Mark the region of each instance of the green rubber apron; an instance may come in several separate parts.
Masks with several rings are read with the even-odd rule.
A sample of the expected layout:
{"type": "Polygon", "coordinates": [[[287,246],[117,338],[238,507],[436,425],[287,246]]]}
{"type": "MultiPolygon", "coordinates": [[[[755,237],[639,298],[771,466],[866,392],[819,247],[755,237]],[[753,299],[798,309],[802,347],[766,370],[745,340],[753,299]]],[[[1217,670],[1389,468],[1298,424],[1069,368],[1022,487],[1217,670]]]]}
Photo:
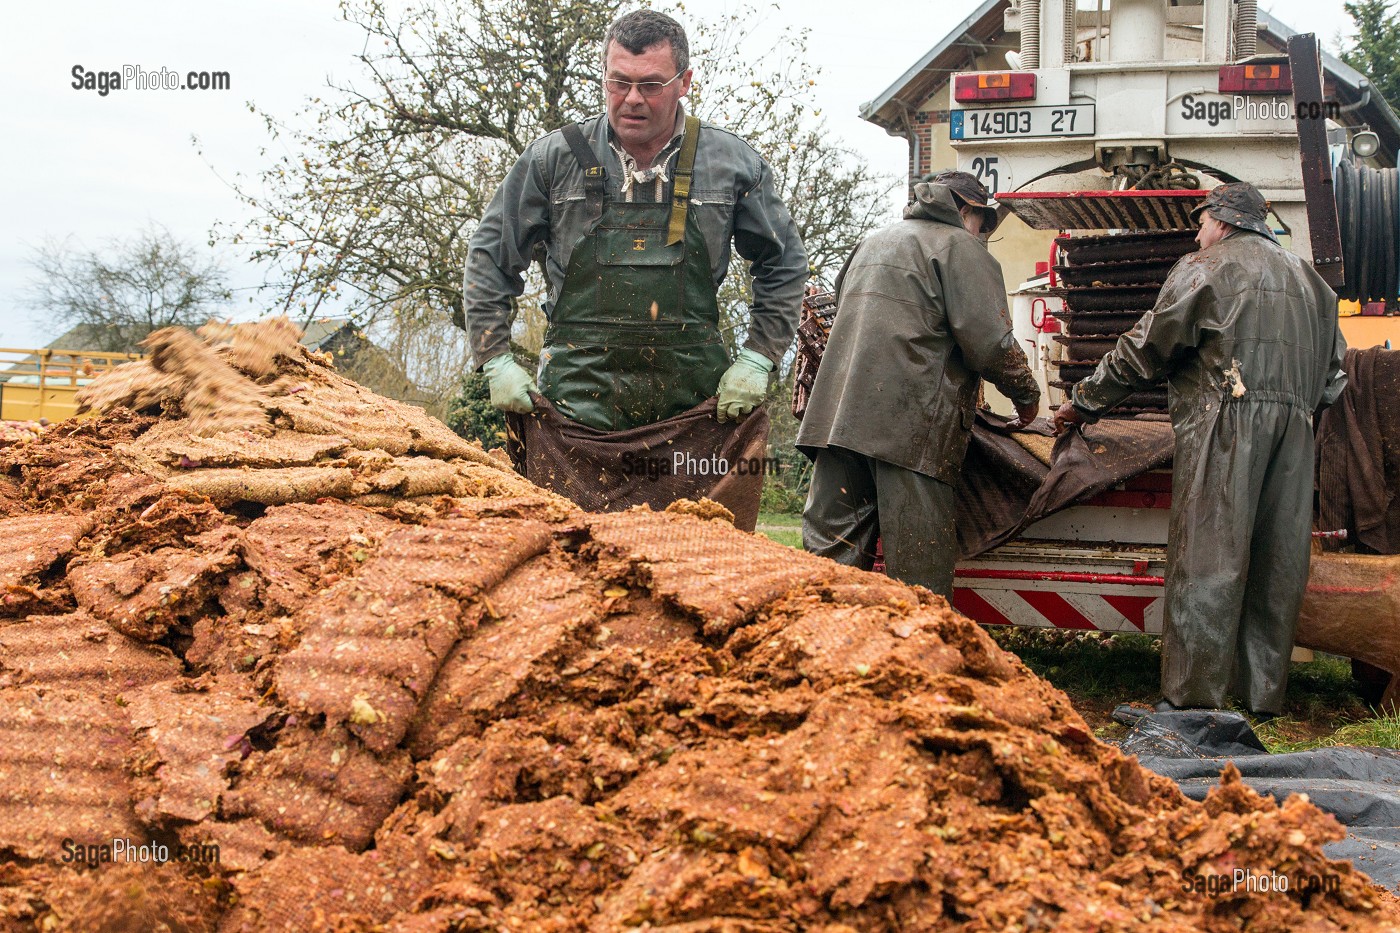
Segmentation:
{"type": "Polygon", "coordinates": [[[688,116],[670,203],[629,203],[605,199],[604,171],[576,123],[566,127],[563,134],[584,170],[586,195],[598,221],[575,244],[545,338],[538,381],[542,392],[565,417],[596,429],[613,432],[655,423],[682,413],[711,397],[730,362],[719,329],[719,316],[709,254],[699,227],[687,208],[700,120],[688,116]]]}

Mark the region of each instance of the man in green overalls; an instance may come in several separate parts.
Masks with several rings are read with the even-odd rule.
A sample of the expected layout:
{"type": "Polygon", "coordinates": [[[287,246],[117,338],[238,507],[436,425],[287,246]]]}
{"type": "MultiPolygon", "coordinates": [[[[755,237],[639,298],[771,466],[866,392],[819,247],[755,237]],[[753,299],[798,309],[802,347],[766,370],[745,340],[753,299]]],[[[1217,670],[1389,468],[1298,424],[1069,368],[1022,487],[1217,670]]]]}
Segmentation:
{"type": "Polygon", "coordinates": [[[645,8],[625,15],[612,24],[604,43],[604,84],[607,112],[532,141],[497,191],[470,243],[465,279],[466,320],[475,357],[489,377],[492,405],[509,412],[532,412],[532,393],[540,393],[568,420],[602,432],[621,432],[673,418],[716,396],[719,421],[740,419],[762,403],[770,374],[792,340],[808,271],[806,256],[791,216],[775,191],[771,168],[753,148],[735,135],[686,115],[680,103],[691,84],[687,38],[677,21],[645,8]],[[523,273],[541,243],[544,248],[549,320],[537,381],[510,354],[510,299],[523,293],[523,273]],[[720,332],[716,293],[729,265],[731,244],[752,265],[754,301],[745,345],[731,362],[720,332]]]}

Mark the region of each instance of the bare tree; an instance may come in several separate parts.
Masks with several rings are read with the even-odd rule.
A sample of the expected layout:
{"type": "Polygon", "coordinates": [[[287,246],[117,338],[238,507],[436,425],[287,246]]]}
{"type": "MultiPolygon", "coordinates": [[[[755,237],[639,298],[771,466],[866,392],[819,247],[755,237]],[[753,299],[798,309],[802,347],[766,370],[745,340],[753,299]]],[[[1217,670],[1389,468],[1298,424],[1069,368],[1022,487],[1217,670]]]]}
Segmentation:
{"type": "MultiPolygon", "coordinates": [[[[260,218],[233,238],[257,244],[256,257],[270,261],[281,279],[273,283],[281,309],[308,320],[340,301],[370,334],[404,348],[432,345],[450,315],[460,316],[467,239],[504,174],[531,138],[602,109],[599,47],[608,25],[625,6],[618,0],[427,0],[393,20],[375,0],[347,0],[342,15],[365,32],[361,76],[308,102],[296,126],[263,113],[273,144],[286,149],[255,182],[239,182],[239,194],[260,218]]],[[[830,278],[849,247],[875,222],[887,187],[828,138],[810,101],[816,69],[807,62],[804,33],[788,31],[772,49],[741,49],[754,12],[744,8],[714,23],[691,23],[691,42],[697,77],[689,103],[696,114],[744,135],[771,160],[821,275],[830,278]]],[[[543,281],[533,273],[517,309],[514,337],[524,353],[537,353],[543,332],[543,281]]],[[[741,333],[746,313],[747,270],[738,261],[722,299],[731,333],[741,333]]],[[[424,367],[404,362],[415,379],[424,367]]]]}
{"type": "Polygon", "coordinates": [[[261,217],[233,238],[258,244],[254,258],[271,260],[285,277],[275,285],[284,310],[311,320],[328,300],[343,299],[368,323],[388,308],[416,299],[459,314],[467,236],[509,166],[532,138],[600,106],[596,45],[621,4],[608,0],[573,3],[550,0],[444,0],[412,6],[394,21],[378,2],[342,3],[342,15],[365,32],[359,82],[334,86],[306,104],[299,129],[262,114],[273,141],[288,148],[254,185],[238,184],[239,194],[261,217]]]}
{"type": "Polygon", "coordinates": [[[224,272],[216,260],[181,241],[163,226],[149,225],[129,239],[111,241],[105,251],[89,251],[70,241],[48,241],[34,250],[30,263],[36,273],[31,296],[31,305],[70,327],[83,325],[85,349],[130,352],[151,332],[167,326],[203,324],[231,299],[224,272]]]}
{"type": "Polygon", "coordinates": [[[718,125],[730,127],[753,144],[771,164],[781,193],[798,226],[815,279],[826,284],[832,283],[839,268],[861,237],[887,219],[889,195],[902,180],[877,174],[831,132],[812,97],[821,71],[807,60],[807,30],[785,27],[769,47],[754,48],[750,35],[756,11],[746,6],[713,22],[699,24],[692,44],[698,77],[690,95],[694,113],[718,125]]]}

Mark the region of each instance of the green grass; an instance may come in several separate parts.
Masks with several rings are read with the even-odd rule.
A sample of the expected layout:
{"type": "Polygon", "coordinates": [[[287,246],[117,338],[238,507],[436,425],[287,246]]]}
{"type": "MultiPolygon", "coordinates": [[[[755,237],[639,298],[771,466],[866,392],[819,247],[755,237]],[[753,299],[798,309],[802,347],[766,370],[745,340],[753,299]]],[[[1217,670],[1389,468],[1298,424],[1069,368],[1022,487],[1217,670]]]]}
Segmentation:
{"type": "Polygon", "coordinates": [[[802,519],[800,514],[761,512],[758,517],[757,532],[779,543],[796,548],[801,549],[801,525],[802,519]]]}
{"type": "Polygon", "coordinates": [[[1400,748],[1400,714],[1384,715],[1349,724],[1338,730],[1327,744],[1391,748],[1400,748]]]}
{"type": "MultiPolygon", "coordinates": [[[[1051,629],[988,627],[988,631],[1003,648],[1018,655],[1028,667],[1066,693],[1102,739],[1121,738],[1128,730],[1110,718],[1113,707],[1120,703],[1151,704],[1160,698],[1160,640],[1154,636],[1081,632],[1051,629]]],[[[1358,694],[1347,659],[1319,654],[1314,661],[1292,665],[1285,701],[1285,713],[1275,720],[1256,725],[1255,730],[1269,751],[1278,753],[1341,745],[1400,747],[1400,716],[1378,716],[1358,694]]]]}
{"type": "Polygon", "coordinates": [[[1370,709],[1357,693],[1349,660],[1332,655],[1318,654],[1314,661],[1294,664],[1290,670],[1288,687],[1285,699],[1285,714],[1307,721],[1336,721],[1339,716],[1354,719],[1370,715],[1370,709]]]}
{"type": "Polygon", "coordinates": [[[1329,734],[1315,735],[1307,728],[1308,724],[1288,715],[1255,727],[1255,731],[1268,749],[1275,754],[1341,746],[1400,748],[1400,715],[1383,714],[1364,716],[1353,721],[1346,722],[1329,734]]]}
{"type": "Polygon", "coordinates": [[[1084,698],[1125,702],[1127,698],[1147,697],[1159,689],[1160,641],[1155,636],[1122,634],[1103,635],[1093,632],[996,626],[987,628],[1001,647],[1016,654],[1035,672],[1076,699],[1084,698]]]}

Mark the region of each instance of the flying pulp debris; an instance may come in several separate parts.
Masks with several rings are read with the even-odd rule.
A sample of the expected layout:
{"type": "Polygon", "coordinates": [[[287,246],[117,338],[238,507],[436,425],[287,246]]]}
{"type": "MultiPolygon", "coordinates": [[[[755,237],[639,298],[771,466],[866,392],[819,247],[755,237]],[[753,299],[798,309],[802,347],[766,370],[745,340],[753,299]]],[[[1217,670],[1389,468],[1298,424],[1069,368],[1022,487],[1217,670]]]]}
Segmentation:
{"type": "Polygon", "coordinates": [[[377,397],[337,376],[327,362],[283,339],[263,366],[249,348],[281,325],[156,339],[174,350],[95,382],[89,396],[109,413],[0,453],[0,620],[0,907],[19,928],[152,929],[614,930],[635,927],[691,931],[1137,929],[1374,930],[1396,922],[1393,900],[1317,847],[1342,835],[1334,821],[1299,799],[1277,807],[1232,780],[1201,806],[1094,738],[1064,697],[927,593],[806,555],[692,514],[587,514],[532,486],[417,411],[377,397]],[[62,859],[119,839],[193,858],[77,868],[62,859]],[[1238,868],[1291,879],[1289,893],[1185,891],[1184,879],[1228,877],[1238,868]]]}

